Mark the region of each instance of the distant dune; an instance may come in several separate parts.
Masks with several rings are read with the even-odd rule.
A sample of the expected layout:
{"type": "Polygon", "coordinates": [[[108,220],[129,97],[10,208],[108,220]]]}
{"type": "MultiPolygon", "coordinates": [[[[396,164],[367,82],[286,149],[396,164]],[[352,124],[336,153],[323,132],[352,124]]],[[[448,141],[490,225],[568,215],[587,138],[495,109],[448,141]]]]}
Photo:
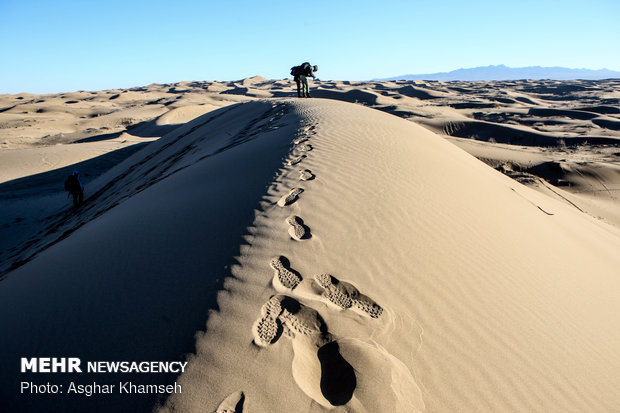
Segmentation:
{"type": "Polygon", "coordinates": [[[292,80],[267,80],[259,76],[232,82],[183,82],[121,90],[44,95],[0,95],[1,149],[0,216],[0,366],[0,394],[3,412],[192,412],[481,413],[543,412],[548,413],[615,412],[620,404],[620,212],[620,138],[619,81],[426,82],[422,81],[356,82],[313,81],[310,99],[296,99],[292,80]],[[21,374],[16,367],[25,356],[79,357],[85,361],[188,361],[183,374],[21,374]],[[22,380],[68,384],[132,380],[136,384],[181,384],[183,393],[170,395],[27,395],[16,390],[22,380]],[[85,204],[74,210],[62,188],[63,178],[79,168],[86,186],[85,204]]]}
{"type": "Polygon", "coordinates": [[[398,80],[410,80],[473,81],[512,80],[527,79],[578,80],[576,79],[593,80],[620,78],[620,72],[606,69],[593,70],[591,69],[575,69],[560,67],[551,67],[531,66],[527,67],[513,68],[503,65],[491,65],[480,67],[459,69],[448,72],[442,72],[427,74],[410,74],[397,76],[388,78],[374,79],[383,81],[398,80]]]}

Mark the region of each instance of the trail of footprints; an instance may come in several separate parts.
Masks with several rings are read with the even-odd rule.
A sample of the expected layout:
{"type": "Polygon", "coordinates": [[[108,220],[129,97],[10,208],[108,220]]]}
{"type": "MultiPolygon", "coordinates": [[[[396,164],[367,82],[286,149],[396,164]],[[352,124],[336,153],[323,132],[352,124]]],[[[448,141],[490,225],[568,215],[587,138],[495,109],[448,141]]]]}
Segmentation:
{"type": "MultiPolygon", "coordinates": [[[[275,343],[283,335],[291,339],[303,337],[319,350],[319,358],[323,364],[321,352],[330,353],[330,363],[337,363],[336,370],[346,372],[347,379],[334,384],[336,391],[324,391],[323,395],[331,405],[345,404],[351,399],[356,382],[354,370],[338,352],[338,345],[318,312],[312,308],[299,302],[294,296],[299,296],[295,290],[304,282],[311,284],[315,300],[329,303],[333,307],[343,311],[352,311],[364,317],[379,319],[383,313],[383,308],[370,298],[362,293],[352,284],[342,281],[330,274],[322,273],[315,276],[313,280],[304,281],[300,273],[292,268],[288,259],[283,256],[276,256],[268,263],[273,270],[272,283],[278,294],[271,297],[261,308],[260,315],[251,327],[256,346],[267,347],[275,343]],[[334,394],[340,395],[335,398],[334,394]]],[[[307,157],[306,153],[312,151],[313,147],[309,142],[310,134],[314,134],[314,126],[310,126],[304,135],[294,140],[294,151],[300,154],[288,161],[289,166],[297,165],[307,157]]],[[[289,225],[288,232],[292,240],[299,241],[310,238],[310,230],[299,216],[291,215],[284,220],[289,225]]],[[[280,198],[276,205],[285,208],[296,202],[304,188],[295,187],[280,198]]],[[[316,177],[309,169],[300,169],[299,181],[311,181],[316,177]]]]}

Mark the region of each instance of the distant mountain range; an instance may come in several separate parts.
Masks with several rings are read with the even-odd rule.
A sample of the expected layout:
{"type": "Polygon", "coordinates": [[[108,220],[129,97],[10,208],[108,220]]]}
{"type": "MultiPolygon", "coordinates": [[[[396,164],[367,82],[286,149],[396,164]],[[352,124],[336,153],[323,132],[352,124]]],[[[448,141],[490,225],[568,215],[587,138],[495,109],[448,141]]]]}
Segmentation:
{"type": "Polygon", "coordinates": [[[381,79],[372,79],[375,80],[436,80],[446,81],[461,80],[465,81],[494,80],[542,79],[566,80],[581,79],[594,80],[614,78],[620,78],[620,72],[606,69],[593,70],[589,69],[573,69],[561,67],[549,67],[533,66],[517,68],[513,68],[503,65],[490,65],[487,66],[463,69],[458,69],[453,71],[428,74],[410,74],[381,79]]]}

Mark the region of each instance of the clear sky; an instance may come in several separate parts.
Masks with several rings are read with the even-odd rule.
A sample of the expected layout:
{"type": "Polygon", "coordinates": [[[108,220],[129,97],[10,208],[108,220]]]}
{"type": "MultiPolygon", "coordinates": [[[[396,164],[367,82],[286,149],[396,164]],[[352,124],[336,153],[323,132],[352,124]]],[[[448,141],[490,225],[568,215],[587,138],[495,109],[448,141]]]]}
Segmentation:
{"type": "Polygon", "coordinates": [[[620,70],[620,0],[431,0],[372,0],[249,1],[241,0],[73,0],[0,0],[0,93],[42,93],[119,88],[189,80],[235,80],[255,75],[276,79],[288,77],[291,66],[307,61],[319,66],[318,77],[322,79],[360,80],[416,73],[429,73],[494,64],[518,67],[535,65],[620,70]]]}

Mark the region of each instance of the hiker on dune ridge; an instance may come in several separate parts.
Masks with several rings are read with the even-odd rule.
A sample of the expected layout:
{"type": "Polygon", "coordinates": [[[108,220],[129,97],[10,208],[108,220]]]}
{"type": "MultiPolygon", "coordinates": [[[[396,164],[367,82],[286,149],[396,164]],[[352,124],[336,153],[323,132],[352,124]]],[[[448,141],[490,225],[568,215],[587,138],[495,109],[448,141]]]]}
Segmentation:
{"type": "Polygon", "coordinates": [[[310,77],[315,78],[314,72],[318,71],[318,66],[312,66],[307,62],[303,62],[300,66],[296,66],[291,68],[291,72],[297,85],[297,89],[298,97],[310,97],[309,90],[309,86],[307,78],[310,77]]]}
{"type": "Polygon", "coordinates": [[[79,178],[79,171],[74,171],[66,180],[64,184],[65,189],[73,198],[73,203],[76,208],[83,203],[84,188],[79,178]]]}

